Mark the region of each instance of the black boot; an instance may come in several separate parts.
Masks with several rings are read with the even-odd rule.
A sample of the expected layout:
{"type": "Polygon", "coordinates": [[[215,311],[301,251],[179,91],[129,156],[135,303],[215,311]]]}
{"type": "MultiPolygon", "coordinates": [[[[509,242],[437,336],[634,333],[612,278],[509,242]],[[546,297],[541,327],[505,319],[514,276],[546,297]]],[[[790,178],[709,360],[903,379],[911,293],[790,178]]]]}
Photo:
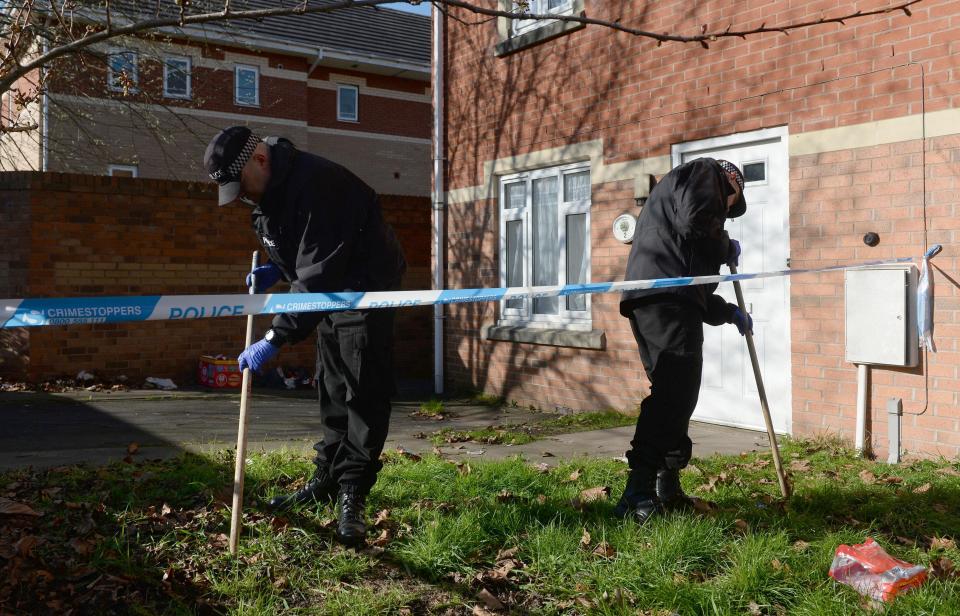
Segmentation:
{"type": "Polygon", "coordinates": [[[275,497],[268,502],[269,508],[277,510],[287,510],[297,505],[306,504],[316,502],[325,505],[333,502],[339,487],[326,471],[318,468],[304,487],[294,493],[275,497]]]}
{"type": "Polygon", "coordinates": [[[631,469],[622,497],[615,508],[615,513],[621,517],[633,517],[639,524],[643,524],[651,517],[662,512],[662,507],[656,494],[657,475],[655,470],[646,468],[631,469]]]}
{"type": "Polygon", "coordinates": [[[664,509],[670,511],[684,511],[694,509],[693,502],[683,491],[680,480],[680,473],[678,469],[661,469],[657,471],[656,482],[656,495],[660,501],[664,509]]]}
{"type": "Polygon", "coordinates": [[[339,514],[337,532],[337,540],[345,545],[355,547],[364,544],[366,537],[365,508],[366,493],[359,486],[350,484],[343,484],[340,488],[338,499],[339,514]]]}

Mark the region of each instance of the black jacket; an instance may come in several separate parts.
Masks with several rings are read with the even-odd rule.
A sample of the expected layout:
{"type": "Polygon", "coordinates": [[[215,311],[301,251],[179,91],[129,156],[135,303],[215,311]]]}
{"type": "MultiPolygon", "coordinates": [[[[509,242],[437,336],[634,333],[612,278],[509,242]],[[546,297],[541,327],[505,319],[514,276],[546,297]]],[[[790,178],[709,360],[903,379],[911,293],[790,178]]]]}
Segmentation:
{"type": "MultiPolygon", "coordinates": [[[[380,203],[374,190],[347,169],[327,159],[298,150],[287,140],[270,138],[271,177],[260,203],[252,212],[252,224],[272,262],[278,266],[285,280],[291,283],[291,292],[384,291],[398,288],[406,266],[401,248],[391,228],[383,219],[380,203]]],[[[281,342],[296,342],[308,336],[320,321],[323,312],[281,313],[273,319],[273,327],[281,342]]]]}
{"type": "MultiPolygon", "coordinates": [[[[730,239],[723,229],[727,214],[726,199],[733,191],[722,168],[712,158],[701,158],[683,164],[668,172],[653,189],[639,216],[626,269],[625,280],[683,277],[719,274],[720,266],[726,262],[730,239]]],[[[731,322],[733,306],[714,293],[718,284],[626,291],[621,296],[620,313],[628,317],[635,306],[645,302],[655,301],[657,297],[678,297],[691,302],[702,310],[705,322],[714,325],[731,322]]]]}

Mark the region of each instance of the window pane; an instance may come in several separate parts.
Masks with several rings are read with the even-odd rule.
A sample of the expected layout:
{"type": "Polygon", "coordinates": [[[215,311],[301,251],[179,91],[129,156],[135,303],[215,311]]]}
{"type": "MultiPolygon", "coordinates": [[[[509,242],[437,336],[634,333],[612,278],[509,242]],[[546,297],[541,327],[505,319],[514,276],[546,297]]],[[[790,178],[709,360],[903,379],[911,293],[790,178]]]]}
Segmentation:
{"type": "Polygon", "coordinates": [[[547,9],[550,10],[560,8],[568,4],[570,0],[547,0],[547,9]]]}
{"type": "Polygon", "coordinates": [[[743,170],[744,178],[745,182],[757,181],[761,181],[765,180],[765,164],[761,161],[756,163],[749,163],[744,165],[743,170]]]}
{"type": "Polygon", "coordinates": [[[589,171],[580,172],[564,175],[564,201],[566,202],[586,200],[590,198],[590,176],[589,171]]]}
{"type": "MultiPolygon", "coordinates": [[[[566,217],[567,262],[566,267],[567,284],[575,284],[588,282],[586,276],[587,271],[586,248],[587,244],[586,221],[586,214],[575,214],[566,217]]],[[[575,295],[566,297],[568,310],[586,310],[586,295],[575,295]]]]}
{"type": "Polygon", "coordinates": [[[108,59],[111,76],[110,87],[117,89],[123,89],[137,86],[137,78],[135,56],[135,52],[118,52],[120,53],[111,54],[108,59]]]}
{"type": "MultiPolygon", "coordinates": [[[[533,286],[558,285],[558,269],[560,253],[557,212],[558,204],[557,177],[537,179],[533,183],[533,208],[532,225],[533,247],[533,286]]],[[[538,298],[534,300],[534,314],[559,314],[559,304],[557,296],[548,298],[538,298]]]]}
{"type": "Polygon", "coordinates": [[[505,192],[504,209],[510,209],[521,208],[525,206],[526,197],[525,192],[525,183],[520,182],[506,185],[505,192]]]}
{"type": "Polygon", "coordinates": [[[167,94],[178,96],[186,96],[188,93],[188,62],[177,59],[167,59],[167,65],[165,89],[167,94]]]}
{"type": "Polygon", "coordinates": [[[338,106],[338,117],[341,119],[348,119],[353,120],[357,119],[357,90],[353,88],[338,88],[339,97],[338,106]]]}
{"type": "Polygon", "coordinates": [[[249,69],[238,69],[236,73],[236,101],[240,103],[249,104],[253,105],[257,103],[257,71],[249,69]]]}
{"type": "MultiPolygon", "coordinates": [[[[523,229],[521,220],[515,220],[506,222],[506,279],[505,283],[507,287],[523,286],[523,229]]],[[[523,309],[524,298],[514,298],[505,301],[506,308],[523,309]]]]}

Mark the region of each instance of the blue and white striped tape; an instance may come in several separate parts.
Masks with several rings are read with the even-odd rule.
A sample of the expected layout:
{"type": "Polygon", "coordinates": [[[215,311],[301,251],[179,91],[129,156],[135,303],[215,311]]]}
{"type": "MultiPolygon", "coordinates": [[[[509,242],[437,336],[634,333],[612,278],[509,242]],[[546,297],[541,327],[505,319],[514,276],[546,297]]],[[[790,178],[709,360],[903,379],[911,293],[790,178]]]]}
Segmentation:
{"type": "Polygon", "coordinates": [[[352,309],[400,308],[414,306],[495,301],[525,297],[538,298],[696,285],[834,271],[868,266],[911,262],[913,258],[905,258],[839,265],[822,268],[785,270],[766,272],[580,284],[557,286],[371,292],[210,295],[117,296],[109,297],[37,298],[0,300],[0,317],[3,321],[3,328],[157,320],[175,320],[295,312],[338,311],[352,309]]]}

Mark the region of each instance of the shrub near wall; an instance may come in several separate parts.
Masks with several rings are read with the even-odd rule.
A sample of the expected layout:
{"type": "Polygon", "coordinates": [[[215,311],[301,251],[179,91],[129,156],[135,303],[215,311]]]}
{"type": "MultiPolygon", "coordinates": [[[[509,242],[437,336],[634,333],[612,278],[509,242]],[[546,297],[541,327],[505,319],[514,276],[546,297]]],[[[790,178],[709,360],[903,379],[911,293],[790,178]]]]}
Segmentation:
{"type": "MultiPolygon", "coordinates": [[[[0,175],[0,202],[5,220],[16,221],[0,228],[0,271],[10,274],[0,280],[0,292],[6,297],[58,297],[112,295],[220,294],[244,293],[243,280],[249,267],[252,251],[259,248],[245,209],[216,207],[211,185],[178,182],[65,174],[13,173],[0,175]]],[[[123,374],[135,382],[148,376],[167,377],[184,384],[196,383],[197,358],[204,353],[236,355],[244,345],[245,319],[235,317],[180,321],[163,321],[3,330],[0,375],[36,381],[86,370],[111,379],[123,374]]],[[[397,362],[401,377],[429,370],[429,338],[423,348],[417,348],[418,340],[405,340],[402,332],[430,326],[404,323],[417,315],[403,316],[398,321],[398,348],[404,349],[404,362],[397,362]]],[[[421,199],[427,221],[418,236],[414,205],[403,199],[398,216],[406,231],[399,236],[408,252],[417,253],[406,245],[429,240],[429,201],[421,199]]],[[[316,359],[314,345],[306,341],[284,351],[277,360],[284,365],[313,368],[316,359]]],[[[268,329],[271,316],[255,319],[255,335],[268,329]]],[[[381,197],[389,220],[391,196],[381,197]]]]}

